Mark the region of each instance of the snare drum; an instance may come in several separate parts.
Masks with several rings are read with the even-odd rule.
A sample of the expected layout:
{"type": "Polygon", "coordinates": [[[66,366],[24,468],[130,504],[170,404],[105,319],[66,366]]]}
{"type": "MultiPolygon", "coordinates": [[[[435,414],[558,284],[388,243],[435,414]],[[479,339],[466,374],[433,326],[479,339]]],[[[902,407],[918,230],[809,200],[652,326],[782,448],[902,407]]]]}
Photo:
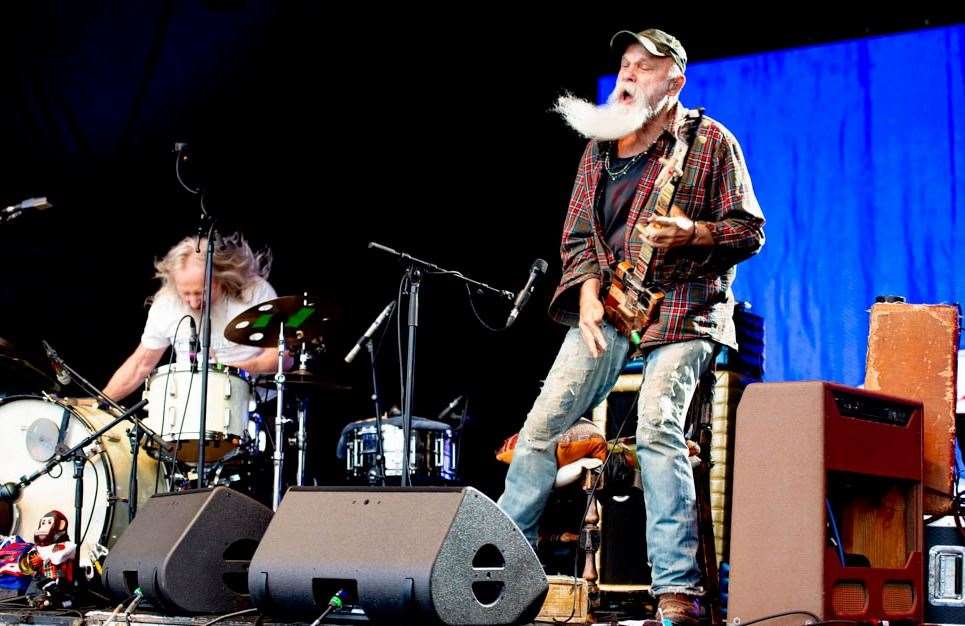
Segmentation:
{"type": "MultiPolygon", "coordinates": [[[[158,367],[146,383],[143,397],[149,400],[146,425],[161,435],[165,441],[176,443],[180,460],[191,462],[197,460],[200,437],[200,410],[201,374],[189,365],[175,364],[158,367]]],[[[250,378],[246,371],[213,363],[209,367],[206,424],[206,458],[216,462],[238,445],[247,423],[251,396],[250,378]]]]}
{"type": "MultiPolygon", "coordinates": [[[[450,426],[445,423],[413,417],[410,440],[410,476],[418,482],[446,482],[458,480],[455,440],[450,426]]],[[[376,426],[374,418],[351,423],[343,430],[342,439],[345,446],[346,476],[350,482],[378,483],[376,426]]],[[[403,433],[399,418],[382,419],[383,445],[386,477],[402,477],[403,433]]]]}
{"type": "MultiPolygon", "coordinates": [[[[10,396],[0,401],[0,438],[3,442],[3,453],[0,457],[0,482],[14,481],[43,468],[55,452],[62,425],[67,426],[63,442],[69,449],[113,419],[111,415],[96,408],[91,401],[53,399],[35,396],[10,396]]],[[[85,449],[88,458],[83,475],[83,501],[82,516],[84,523],[80,552],[82,566],[90,565],[90,549],[96,542],[110,548],[128,525],[128,504],[131,453],[127,431],[131,425],[124,420],[85,449]]],[[[75,486],[72,461],[65,461],[23,489],[20,498],[11,508],[0,533],[20,535],[31,542],[40,518],[52,510],[59,510],[67,517],[70,540],[74,540],[75,510],[75,486]]],[[[158,461],[141,452],[137,464],[138,502],[140,506],[156,492],[156,481],[166,480],[159,473],[158,461]]]]}

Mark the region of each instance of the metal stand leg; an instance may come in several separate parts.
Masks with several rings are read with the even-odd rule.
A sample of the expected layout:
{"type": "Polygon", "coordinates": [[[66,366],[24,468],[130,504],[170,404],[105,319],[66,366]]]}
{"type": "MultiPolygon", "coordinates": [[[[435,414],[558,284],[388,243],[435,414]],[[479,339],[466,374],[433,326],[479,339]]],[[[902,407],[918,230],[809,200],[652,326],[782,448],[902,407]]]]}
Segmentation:
{"type": "Polygon", "coordinates": [[[83,534],[83,513],[84,491],[84,482],[83,477],[86,458],[82,449],[75,451],[73,458],[73,478],[75,482],[75,509],[74,532],[75,553],[74,558],[75,584],[79,589],[81,582],[79,581],[84,577],[80,575],[81,569],[80,565],[81,545],[83,534]]]}
{"type": "Polygon", "coordinates": [[[274,470],[273,509],[277,510],[282,496],[283,486],[284,446],[284,425],[287,421],[283,416],[283,403],[285,376],[284,371],[285,346],[284,325],[282,322],[279,336],[278,351],[278,367],[275,376],[276,389],[277,393],[275,435],[275,442],[273,458],[274,470]]]}
{"type": "Polygon", "coordinates": [[[299,397],[298,402],[297,415],[298,425],[297,444],[298,455],[296,485],[301,486],[305,485],[306,473],[307,439],[307,424],[308,400],[303,397],[299,397]]]}

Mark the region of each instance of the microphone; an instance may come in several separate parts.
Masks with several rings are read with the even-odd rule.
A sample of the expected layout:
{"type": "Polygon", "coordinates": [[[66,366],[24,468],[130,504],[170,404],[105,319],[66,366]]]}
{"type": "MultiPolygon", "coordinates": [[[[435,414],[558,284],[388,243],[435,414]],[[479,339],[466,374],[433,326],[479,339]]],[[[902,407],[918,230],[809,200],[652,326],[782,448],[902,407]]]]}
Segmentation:
{"type": "Polygon", "coordinates": [[[459,403],[465,397],[462,395],[458,396],[441,411],[435,420],[441,420],[452,412],[459,403]]]}
{"type": "Polygon", "coordinates": [[[45,210],[53,207],[52,203],[48,202],[46,197],[38,197],[25,200],[17,204],[8,206],[0,210],[0,222],[5,221],[10,221],[17,218],[26,210],[45,210]]]}
{"type": "Polygon", "coordinates": [[[31,209],[40,210],[45,210],[51,208],[53,205],[48,201],[46,197],[38,197],[34,198],[30,198],[17,204],[5,207],[0,213],[5,214],[9,214],[18,213],[22,211],[31,209]]]}
{"type": "Polygon", "coordinates": [[[189,359],[192,371],[196,371],[198,362],[199,341],[196,322],[193,317],[189,315],[190,333],[189,359]]]}
{"type": "Polygon", "coordinates": [[[389,316],[392,312],[396,304],[396,300],[392,300],[385,308],[371,325],[359,339],[344,359],[346,363],[351,363],[357,355],[364,343],[371,338],[374,333],[389,316]]]}
{"type": "Polygon", "coordinates": [[[539,276],[546,272],[548,265],[545,260],[538,258],[531,265],[528,279],[522,290],[518,293],[514,301],[513,307],[507,319],[506,328],[512,325],[520,312],[528,300],[535,288],[535,284],[539,276]]]}
{"type": "Polygon", "coordinates": [[[62,367],[62,362],[59,356],[50,345],[44,339],[42,343],[45,351],[58,382],[62,385],[69,385],[72,381],[72,376],[62,367]]]}
{"type": "Polygon", "coordinates": [[[20,496],[21,488],[20,483],[8,482],[0,486],[0,501],[5,502],[15,502],[20,496]]]}

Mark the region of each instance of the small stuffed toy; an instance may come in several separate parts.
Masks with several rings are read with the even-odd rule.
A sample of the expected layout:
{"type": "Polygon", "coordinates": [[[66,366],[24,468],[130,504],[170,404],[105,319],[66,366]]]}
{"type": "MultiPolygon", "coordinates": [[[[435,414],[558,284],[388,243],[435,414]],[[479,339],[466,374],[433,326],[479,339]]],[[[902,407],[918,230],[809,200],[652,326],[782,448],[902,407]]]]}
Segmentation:
{"type": "Polygon", "coordinates": [[[76,552],[76,545],[68,539],[68,521],[62,512],[54,510],[44,515],[40,520],[34,536],[35,545],[23,558],[20,563],[22,571],[33,575],[34,579],[26,593],[32,605],[38,608],[63,608],[71,606],[72,585],[74,578],[74,563],[73,558],[76,552]]]}

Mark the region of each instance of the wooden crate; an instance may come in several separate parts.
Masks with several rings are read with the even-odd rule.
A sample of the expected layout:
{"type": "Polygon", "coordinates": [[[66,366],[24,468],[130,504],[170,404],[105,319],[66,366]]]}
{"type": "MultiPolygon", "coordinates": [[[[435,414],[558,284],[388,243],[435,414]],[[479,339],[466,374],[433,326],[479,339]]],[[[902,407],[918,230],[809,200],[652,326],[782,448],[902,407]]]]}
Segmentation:
{"type": "Polygon", "coordinates": [[[586,624],[591,623],[589,616],[589,604],[588,585],[586,580],[567,576],[551,575],[546,577],[550,587],[536,622],[552,622],[556,620],[565,620],[571,624],[586,624]]]}

